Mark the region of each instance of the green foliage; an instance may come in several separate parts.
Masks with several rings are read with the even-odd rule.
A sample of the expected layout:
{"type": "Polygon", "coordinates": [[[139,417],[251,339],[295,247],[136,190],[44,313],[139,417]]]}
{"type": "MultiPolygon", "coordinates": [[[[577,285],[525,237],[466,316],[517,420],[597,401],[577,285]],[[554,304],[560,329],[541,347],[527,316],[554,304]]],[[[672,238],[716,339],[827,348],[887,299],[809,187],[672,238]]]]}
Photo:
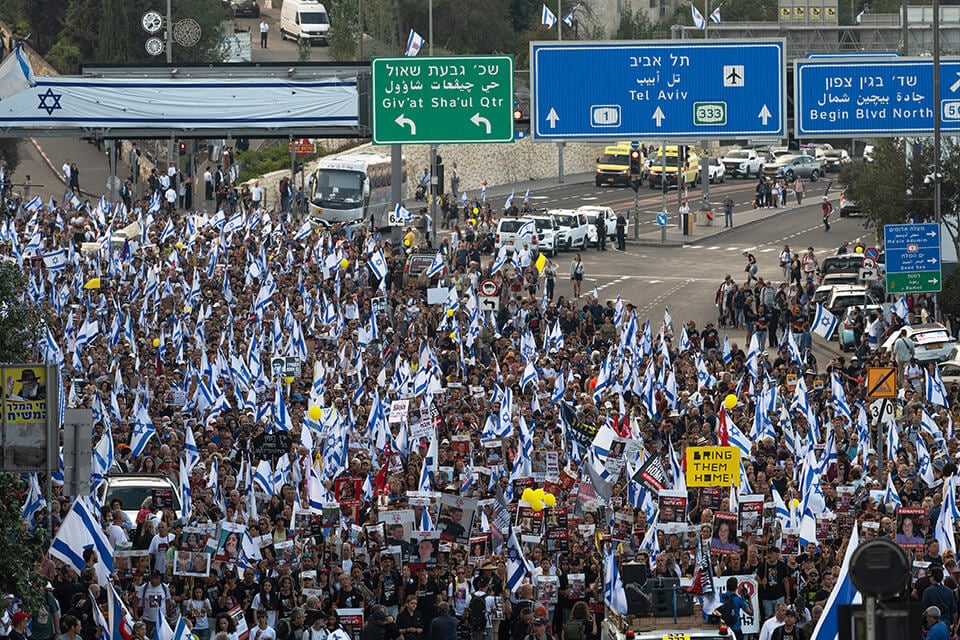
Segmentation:
{"type": "MultiPolygon", "coordinates": [[[[282,141],[257,150],[251,149],[247,151],[237,151],[235,155],[240,167],[239,182],[243,182],[274,171],[289,170],[291,163],[291,156],[287,142],[282,141]]],[[[298,162],[303,161],[308,162],[324,154],[322,147],[319,154],[298,158],[298,162]]]]}
{"type": "Polygon", "coordinates": [[[669,37],[666,32],[669,28],[659,23],[654,23],[650,20],[645,12],[639,10],[635,12],[628,8],[621,14],[620,23],[613,39],[622,40],[658,39],[669,37]]]}
{"type": "Polygon", "coordinates": [[[960,314],[960,269],[954,271],[943,281],[942,290],[939,295],[939,301],[943,314],[954,315],[960,314]]]}
{"type": "MultiPolygon", "coordinates": [[[[17,34],[31,33],[30,44],[40,55],[46,57],[61,73],[77,73],[82,63],[113,64],[146,64],[159,61],[145,52],[144,44],[149,35],[141,28],[140,17],[148,10],[165,10],[164,3],[153,0],[6,0],[0,0],[0,18],[13,25],[17,34]]],[[[173,63],[219,62],[222,58],[221,51],[223,11],[221,0],[173,0],[172,12],[174,23],[189,18],[195,20],[201,27],[201,39],[193,48],[173,44],[173,63]]]]}
{"type": "Polygon", "coordinates": [[[19,149],[20,139],[16,138],[2,138],[0,141],[0,162],[6,169],[7,173],[13,173],[19,165],[20,159],[20,154],[19,149]]]}
{"type": "Polygon", "coordinates": [[[41,605],[41,597],[46,580],[36,572],[36,563],[41,559],[45,549],[47,540],[46,531],[40,530],[32,533],[25,531],[21,518],[25,487],[15,474],[0,474],[0,593],[15,593],[24,600],[23,609],[29,612],[36,612],[41,605]]]}
{"type": "Polygon", "coordinates": [[[328,35],[329,53],[331,58],[336,61],[353,61],[357,55],[359,37],[360,33],[357,12],[356,0],[334,0],[327,5],[331,27],[328,35]]]}
{"type": "Polygon", "coordinates": [[[0,362],[28,361],[33,357],[40,336],[43,329],[45,318],[42,310],[36,307],[26,306],[25,299],[27,283],[26,278],[15,262],[5,261],[0,265],[0,362]]]}
{"type": "Polygon", "coordinates": [[[312,53],[312,43],[307,39],[300,39],[297,44],[298,46],[298,62],[306,62],[310,60],[312,53]]]}
{"type": "Polygon", "coordinates": [[[365,31],[375,40],[385,45],[392,50],[396,49],[399,40],[397,28],[397,15],[398,5],[397,0],[363,0],[363,7],[365,31]]]}

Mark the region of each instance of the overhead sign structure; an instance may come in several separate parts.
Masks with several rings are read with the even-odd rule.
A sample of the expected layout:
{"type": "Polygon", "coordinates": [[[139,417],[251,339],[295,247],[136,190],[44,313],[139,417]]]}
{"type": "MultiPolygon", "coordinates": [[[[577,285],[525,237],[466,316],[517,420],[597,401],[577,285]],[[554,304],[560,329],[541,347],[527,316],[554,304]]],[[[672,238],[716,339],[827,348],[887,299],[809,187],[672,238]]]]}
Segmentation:
{"type": "Polygon", "coordinates": [[[740,482],[740,449],[732,446],[708,446],[706,447],[687,447],[686,452],[686,482],[688,487],[706,487],[717,486],[728,487],[732,485],[739,486],[740,482]]]}
{"type": "Polygon", "coordinates": [[[487,56],[450,56],[374,58],[371,65],[372,137],[375,144],[423,144],[509,142],[514,139],[513,100],[513,57],[506,55],[487,56]]]}
{"type": "Polygon", "coordinates": [[[548,140],[580,139],[779,138],[786,137],[786,68],[784,39],[760,40],[654,41],[581,43],[577,42],[531,42],[531,128],[535,139],[548,140]]]}
{"type": "MultiPolygon", "coordinates": [[[[856,57],[840,60],[832,59],[796,60],[794,77],[796,106],[796,136],[801,137],[820,135],[843,138],[869,136],[890,137],[932,135],[934,127],[934,78],[932,58],[890,58],[868,59],[856,57]]],[[[941,96],[941,125],[943,133],[960,132],[960,59],[945,59],[940,62],[941,96]]]]}
{"type": "Polygon", "coordinates": [[[939,225],[935,223],[884,225],[884,247],[886,255],[886,290],[888,294],[939,292],[942,287],[940,231],[939,225]]]}

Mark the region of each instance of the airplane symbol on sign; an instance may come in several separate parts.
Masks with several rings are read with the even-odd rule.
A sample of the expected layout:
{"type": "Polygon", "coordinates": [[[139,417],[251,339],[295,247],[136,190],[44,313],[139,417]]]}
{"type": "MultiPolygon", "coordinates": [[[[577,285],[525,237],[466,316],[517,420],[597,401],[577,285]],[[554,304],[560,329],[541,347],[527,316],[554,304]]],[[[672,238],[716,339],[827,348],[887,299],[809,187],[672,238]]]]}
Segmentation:
{"type": "Polygon", "coordinates": [[[744,65],[725,65],[723,69],[724,76],[723,81],[724,86],[729,87],[738,87],[744,85],[744,65]]]}

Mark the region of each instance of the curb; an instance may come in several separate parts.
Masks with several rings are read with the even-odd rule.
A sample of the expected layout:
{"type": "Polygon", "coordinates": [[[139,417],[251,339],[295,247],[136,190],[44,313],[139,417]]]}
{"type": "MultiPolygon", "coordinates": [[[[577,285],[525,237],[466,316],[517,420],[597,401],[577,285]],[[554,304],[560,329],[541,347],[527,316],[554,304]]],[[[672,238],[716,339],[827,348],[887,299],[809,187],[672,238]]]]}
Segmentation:
{"type": "Polygon", "coordinates": [[[627,245],[632,244],[637,246],[660,247],[669,247],[674,248],[687,246],[698,244],[731,234],[743,229],[778,217],[792,212],[795,210],[785,208],[764,217],[750,220],[732,228],[726,228],[715,233],[697,238],[684,239],[680,241],[672,240],[662,243],[658,241],[641,239],[637,240],[627,239],[627,245]]]}

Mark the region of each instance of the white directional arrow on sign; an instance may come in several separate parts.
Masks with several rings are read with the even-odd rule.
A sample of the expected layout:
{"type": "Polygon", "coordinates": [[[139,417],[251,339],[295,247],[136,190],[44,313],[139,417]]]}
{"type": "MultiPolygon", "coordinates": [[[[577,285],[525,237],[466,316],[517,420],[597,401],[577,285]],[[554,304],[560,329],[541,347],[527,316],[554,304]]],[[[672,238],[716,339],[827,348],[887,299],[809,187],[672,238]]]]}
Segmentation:
{"type": "Polygon", "coordinates": [[[406,118],[404,114],[400,114],[395,120],[396,124],[402,128],[406,125],[410,125],[411,135],[416,135],[416,124],[412,119],[406,118]]]}
{"type": "Polygon", "coordinates": [[[956,74],[958,75],[958,79],[950,86],[950,91],[952,92],[956,92],[959,88],[960,90],[960,71],[956,74]]]}
{"type": "Polygon", "coordinates": [[[560,118],[555,110],[552,106],[546,117],[547,120],[550,124],[550,128],[552,129],[556,127],[556,123],[560,118]]]}
{"type": "Polygon", "coordinates": [[[661,108],[658,106],[655,111],[652,117],[656,122],[656,125],[658,128],[661,127],[663,119],[665,119],[665,116],[661,108]]]}
{"type": "Polygon", "coordinates": [[[482,117],[479,113],[475,113],[470,119],[472,123],[479,127],[482,122],[485,128],[486,134],[491,134],[491,125],[490,121],[486,118],[482,117]]]}
{"type": "Polygon", "coordinates": [[[757,116],[761,119],[763,125],[767,125],[769,119],[772,115],[768,108],[766,104],[764,104],[761,110],[757,116]]]}

